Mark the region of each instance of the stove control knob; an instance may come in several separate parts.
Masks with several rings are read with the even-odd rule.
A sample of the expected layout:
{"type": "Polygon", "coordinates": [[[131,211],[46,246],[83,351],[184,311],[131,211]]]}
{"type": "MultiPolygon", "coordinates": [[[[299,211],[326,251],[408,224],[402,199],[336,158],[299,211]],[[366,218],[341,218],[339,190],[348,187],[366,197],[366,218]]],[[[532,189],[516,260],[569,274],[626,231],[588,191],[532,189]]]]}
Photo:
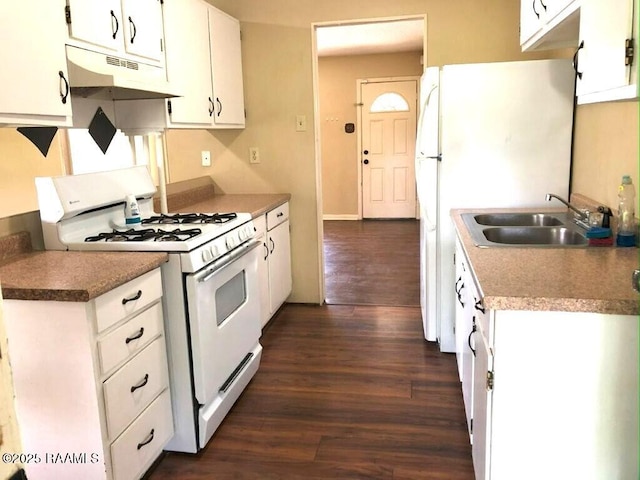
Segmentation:
{"type": "Polygon", "coordinates": [[[226,239],[226,245],[228,249],[230,249],[234,248],[236,243],[233,235],[229,235],[226,239]]]}
{"type": "Polygon", "coordinates": [[[240,230],[238,234],[239,240],[242,241],[246,240],[248,237],[248,235],[245,229],[244,228],[240,230]]]}
{"type": "Polygon", "coordinates": [[[208,262],[211,261],[212,257],[212,255],[210,251],[206,249],[205,248],[202,252],[202,259],[204,262],[208,262]]]}
{"type": "Polygon", "coordinates": [[[213,258],[217,258],[219,255],[219,250],[217,245],[213,245],[210,250],[213,257],[213,258]]]}

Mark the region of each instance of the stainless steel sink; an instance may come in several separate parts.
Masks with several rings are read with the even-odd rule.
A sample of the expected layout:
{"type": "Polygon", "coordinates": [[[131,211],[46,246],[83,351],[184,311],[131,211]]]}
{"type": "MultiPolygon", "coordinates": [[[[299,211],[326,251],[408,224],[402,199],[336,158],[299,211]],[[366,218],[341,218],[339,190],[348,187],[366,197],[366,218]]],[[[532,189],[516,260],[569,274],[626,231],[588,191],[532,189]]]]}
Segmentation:
{"type": "Polygon", "coordinates": [[[469,213],[462,214],[462,218],[475,244],[480,247],[535,247],[558,248],[583,247],[588,245],[585,230],[566,218],[566,214],[515,212],[500,212],[487,214],[469,213]]]}
{"type": "Polygon", "coordinates": [[[494,213],[490,214],[479,214],[474,216],[474,219],[478,224],[490,226],[559,226],[564,225],[564,221],[559,218],[565,215],[560,216],[551,214],[541,213],[494,213]]]}
{"type": "Polygon", "coordinates": [[[577,231],[566,227],[512,227],[496,227],[484,228],[482,232],[484,236],[488,241],[501,244],[518,245],[538,245],[561,246],[580,246],[587,245],[588,241],[586,237],[577,231]]]}

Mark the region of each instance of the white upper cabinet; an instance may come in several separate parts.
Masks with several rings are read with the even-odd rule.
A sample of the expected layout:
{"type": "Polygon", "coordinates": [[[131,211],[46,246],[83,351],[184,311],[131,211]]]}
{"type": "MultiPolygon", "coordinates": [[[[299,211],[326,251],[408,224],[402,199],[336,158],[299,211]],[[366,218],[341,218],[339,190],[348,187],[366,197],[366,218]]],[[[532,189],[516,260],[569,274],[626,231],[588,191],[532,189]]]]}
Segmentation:
{"type": "Polygon", "coordinates": [[[520,21],[520,43],[523,51],[540,50],[577,46],[579,32],[580,0],[521,0],[520,21]]]}
{"type": "Polygon", "coordinates": [[[116,107],[119,127],[124,129],[203,128],[244,128],[245,123],[240,28],[238,20],[200,0],[164,0],[164,31],[167,77],[174,91],[181,92],[182,96],[163,101],[120,102],[116,107]]]}
{"type": "Polygon", "coordinates": [[[20,125],[71,126],[71,109],[65,48],[67,32],[65,20],[65,0],[21,0],[21,1],[0,1],[0,63],[3,67],[3,72],[0,76],[0,124],[20,125]]]}
{"type": "Polygon", "coordinates": [[[139,57],[150,63],[162,63],[164,56],[163,48],[162,5],[160,0],[67,0],[68,8],[69,36],[71,41],[75,40],[96,46],[116,55],[139,57]]]}
{"type": "Polygon", "coordinates": [[[211,56],[212,77],[214,101],[214,112],[213,119],[216,126],[243,127],[245,122],[243,84],[241,50],[241,44],[240,25],[238,20],[215,8],[209,8],[209,25],[211,56]]]}
{"type": "Polygon", "coordinates": [[[637,24],[638,0],[582,0],[580,24],[580,48],[576,56],[576,66],[578,73],[576,92],[579,103],[590,103],[604,101],[638,98],[637,77],[637,24]]]}
{"type": "Polygon", "coordinates": [[[208,9],[207,5],[200,0],[170,0],[165,3],[165,34],[168,80],[177,91],[184,92],[183,96],[172,99],[168,105],[168,124],[174,128],[198,125],[208,127],[212,124],[213,106],[210,60],[208,9]]]}

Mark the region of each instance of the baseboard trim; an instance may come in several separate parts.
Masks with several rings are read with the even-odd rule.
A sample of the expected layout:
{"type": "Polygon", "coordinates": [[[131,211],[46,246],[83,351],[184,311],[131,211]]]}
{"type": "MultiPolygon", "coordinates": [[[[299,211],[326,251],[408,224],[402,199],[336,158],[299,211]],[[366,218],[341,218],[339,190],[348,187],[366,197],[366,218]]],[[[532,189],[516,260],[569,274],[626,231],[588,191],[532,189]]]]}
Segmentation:
{"type": "Polygon", "coordinates": [[[323,214],[323,220],[346,220],[355,221],[359,220],[359,218],[357,214],[323,214]]]}

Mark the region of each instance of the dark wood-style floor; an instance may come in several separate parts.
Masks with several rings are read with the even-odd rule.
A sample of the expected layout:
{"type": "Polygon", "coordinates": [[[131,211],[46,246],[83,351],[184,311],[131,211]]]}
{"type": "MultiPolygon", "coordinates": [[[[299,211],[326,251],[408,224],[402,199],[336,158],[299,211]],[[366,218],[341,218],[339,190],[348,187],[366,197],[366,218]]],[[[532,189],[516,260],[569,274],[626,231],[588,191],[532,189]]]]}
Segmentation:
{"type": "MultiPolygon", "coordinates": [[[[196,455],[168,453],[148,476],[152,480],[256,479],[271,480],[379,479],[384,480],[470,480],[474,478],[460,386],[454,355],[440,353],[437,346],[423,340],[419,307],[350,305],[311,306],[290,304],[285,306],[269,324],[261,339],[264,350],[259,370],[205,449],[196,455]]],[[[370,260],[379,274],[395,269],[397,260],[382,251],[370,260]]],[[[392,222],[373,222],[390,231],[379,236],[415,240],[416,231],[403,234],[392,222]]],[[[362,245],[362,236],[350,235],[352,241],[335,239],[345,246],[345,256],[362,245]]],[[[341,262],[341,248],[335,248],[329,258],[341,262]]],[[[395,291],[397,283],[386,287],[395,291]]]]}
{"type": "Polygon", "coordinates": [[[326,302],[330,304],[363,305],[419,306],[420,302],[419,291],[419,220],[365,220],[363,221],[324,221],[324,242],[326,302]]]}

